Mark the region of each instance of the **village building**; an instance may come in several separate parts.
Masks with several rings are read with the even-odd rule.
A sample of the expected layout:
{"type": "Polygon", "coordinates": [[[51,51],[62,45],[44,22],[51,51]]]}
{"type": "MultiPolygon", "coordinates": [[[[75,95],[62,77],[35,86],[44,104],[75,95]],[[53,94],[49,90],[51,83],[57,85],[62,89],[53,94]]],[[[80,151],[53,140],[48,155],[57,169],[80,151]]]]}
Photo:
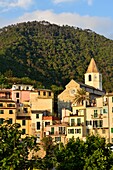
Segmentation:
{"type": "Polygon", "coordinates": [[[73,102],[78,89],[83,89],[88,93],[90,98],[90,103],[88,104],[93,104],[95,101],[96,97],[98,97],[104,95],[105,93],[102,89],[102,74],[100,73],[99,72],[95,62],[93,58],[92,58],[87,70],[85,74],[85,84],[78,82],[72,79],[65,87],[66,87],[64,91],[58,95],[58,113],[61,118],[62,109],[65,108],[71,110],[71,106],[73,102]]]}

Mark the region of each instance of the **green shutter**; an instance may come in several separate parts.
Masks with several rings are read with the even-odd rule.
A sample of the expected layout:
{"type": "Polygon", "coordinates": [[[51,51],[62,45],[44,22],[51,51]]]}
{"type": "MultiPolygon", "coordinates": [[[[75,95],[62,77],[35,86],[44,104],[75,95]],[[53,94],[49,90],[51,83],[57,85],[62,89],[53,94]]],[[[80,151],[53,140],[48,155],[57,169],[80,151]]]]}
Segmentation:
{"type": "Polygon", "coordinates": [[[80,125],[81,123],[81,118],[77,118],[77,125],[80,125]]]}
{"type": "Polygon", "coordinates": [[[111,133],[113,133],[113,128],[111,128],[111,133]]]}
{"type": "Polygon", "coordinates": [[[51,127],[51,134],[54,134],[54,127],[51,127]]]}

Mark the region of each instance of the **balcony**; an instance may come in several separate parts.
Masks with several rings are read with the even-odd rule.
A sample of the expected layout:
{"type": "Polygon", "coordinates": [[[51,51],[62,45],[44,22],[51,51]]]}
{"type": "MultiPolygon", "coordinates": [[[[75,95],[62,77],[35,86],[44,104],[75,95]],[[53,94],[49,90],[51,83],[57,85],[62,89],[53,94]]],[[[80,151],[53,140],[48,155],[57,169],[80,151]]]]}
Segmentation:
{"type": "Polygon", "coordinates": [[[97,116],[91,115],[91,119],[103,119],[103,114],[98,114],[97,116]]]}
{"type": "Polygon", "coordinates": [[[50,132],[50,135],[56,135],[54,136],[61,135],[66,135],[66,132],[64,131],[56,131],[54,132],[50,132]]]}
{"type": "Polygon", "coordinates": [[[26,112],[28,113],[22,112],[17,111],[17,116],[19,116],[23,117],[21,116],[26,117],[24,116],[28,117],[26,116],[31,116],[31,112],[26,112]]]}
{"type": "Polygon", "coordinates": [[[80,123],[71,123],[70,127],[71,126],[84,126],[84,122],[80,123]]]}

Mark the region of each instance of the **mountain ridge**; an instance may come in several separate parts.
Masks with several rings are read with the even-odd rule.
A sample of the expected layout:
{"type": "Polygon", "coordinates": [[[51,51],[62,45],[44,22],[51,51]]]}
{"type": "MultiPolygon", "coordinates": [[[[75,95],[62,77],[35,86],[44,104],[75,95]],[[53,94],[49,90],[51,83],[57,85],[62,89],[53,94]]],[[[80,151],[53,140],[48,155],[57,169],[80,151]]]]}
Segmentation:
{"type": "Polygon", "coordinates": [[[112,66],[113,60],[113,41],[88,29],[82,30],[81,28],[68,26],[68,25],[64,26],[60,26],[44,21],[37,22],[36,20],[31,22],[26,22],[8,26],[0,29],[0,71],[3,75],[7,70],[12,70],[13,76],[18,77],[28,77],[34,80],[41,82],[44,86],[48,88],[52,85],[62,86],[63,87],[72,79],[76,80],[80,82],[84,83],[84,75],[90,62],[91,58],[95,59],[98,69],[102,73],[103,77],[103,88],[107,91],[113,91],[113,86],[112,88],[113,80],[113,70],[112,66]]]}

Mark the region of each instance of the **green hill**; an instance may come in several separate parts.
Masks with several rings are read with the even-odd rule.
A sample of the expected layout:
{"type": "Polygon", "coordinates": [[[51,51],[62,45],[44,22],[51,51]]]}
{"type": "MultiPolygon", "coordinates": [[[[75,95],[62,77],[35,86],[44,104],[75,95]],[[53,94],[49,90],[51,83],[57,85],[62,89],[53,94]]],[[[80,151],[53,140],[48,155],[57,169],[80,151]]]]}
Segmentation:
{"type": "Polygon", "coordinates": [[[60,26],[53,24],[51,24],[45,21],[39,22],[34,21],[34,22],[21,23],[16,25],[13,25],[0,29],[0,71],[3,75],[7,70],[12,70],[13,76],[16,77],[28,77],[32,79],[42,83],[46,88],[50,87],[52,85],[62,86],[64,87],[72,78],[77,81],[84,82],[84,74],[86,71],[90,61],[92,57],[94,58],[100,71],[103,75],[103,86],[105,90],[109,91],[113,91],[113,41],[108,39],[103,36],[97,34],[89,29],[85,30],[78,28],[67,26],[60,26]]]}

